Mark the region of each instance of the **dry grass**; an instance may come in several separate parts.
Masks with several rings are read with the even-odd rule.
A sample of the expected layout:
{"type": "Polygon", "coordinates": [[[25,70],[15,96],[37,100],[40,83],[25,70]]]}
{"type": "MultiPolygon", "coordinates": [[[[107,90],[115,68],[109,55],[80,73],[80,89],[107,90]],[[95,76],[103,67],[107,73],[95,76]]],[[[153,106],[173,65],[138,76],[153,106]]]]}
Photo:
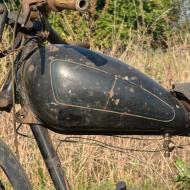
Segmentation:
{"type": "MultiPolygon", "coordinates": [[[[123,154],[115,152],[95,146],[75,144],[62,144],[58,150],[62,164],[65,170],[70,183],[73,189],[97,189],[95,185],[102,186],[98,189],[108,189],[118,180],[125,180],[133,189],[168,189],[167,186],[172,189],[174,189],[173,180],[176,174],[175,161],[178,156],[189,163],[190,161],[190,147],[174,151],[169,159],[164,158],[163,152],[157,153],[150,153],[134,152],[123,154]]],[[[118,57],[123,60],[151,76],[153,78],[163,84],[165,87],[170,88],[171,84],[176,81],[190,81],[190,57],[189,50],[183,46],[183,48],[175,47],[170,48],[165,52],[140,50],[138,46],[131,43],[128,47],[126,51],[119,55],[118,57]]],[[[33,184],[34,189],[53,189],[52,182],[48,176],[46,168],[38,150],[36,144],[32,138],[24,138],[19,135],[19,149],[21,162],[33,184]]],[[[98,137],[90,137],[104,142],[113,144],[117,146],[124,147],[152,150],[159,149],[162,145],[162,141],[157,137],[150,137],[158,140],[143,140],[143,141],[110,137],[96,136],[98,137]]],[[[0,136],[7,144],[11,146],[14,152],[13,137],[13,133],[12,120],[10,115],[5,113],[0,113],[0,119],[1,125],[0,136]]],[[[8,57],[0,60],[0,70],[1,74],[0,79],[2,79],[7,70],[6,64],[8,64],[12,58],[8,57]]],[[[181,143],[185,144],[190,142],[188,138],[175,137],[173,141],[177,144],[181,143]]],[[[59,145],[57,140],[66,137],[51,132],[52,139],[54,139],[55,146],[59,145]]],[[[24,126],[21,131],[26,134],[32,137],[31,133],[28,126],[24,126]]],[[[6,33],[3,39],[6,39],[3,44],[6,48],[9,45],[9,37],[6,33]]]]}

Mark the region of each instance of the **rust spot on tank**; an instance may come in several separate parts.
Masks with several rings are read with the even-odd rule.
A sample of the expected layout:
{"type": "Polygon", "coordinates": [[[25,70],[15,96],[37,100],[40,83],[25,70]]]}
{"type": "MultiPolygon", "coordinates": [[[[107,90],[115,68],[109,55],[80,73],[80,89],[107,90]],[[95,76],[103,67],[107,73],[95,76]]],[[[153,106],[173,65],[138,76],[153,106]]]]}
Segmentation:
{"type": "Polygon", "coordinates": [[[113,100],[115,104],[115,105],[119,105],[120,99],[115,99],[117,100],[113,100]]]}
{"type": "Polygon", "coordinates": [[[95,67],[94,63],[90,62],[86,61],[88,62],[85,62],[85,65],[91,67],[95,67]]]}
{"type": "Polygon", "coordinates": [[[84,59],[82,58],[78,59],[81,61],[84,61],[84,59]]]}
{"type": "Polygon", "coordinates": [[[57,46],[53,46],[53,45],[49,47],[50,52],[55,52],[59,51],[59,48],[57,46]]]}
{"type": "Polygon", "coordinates": [[[54,56],[49,56],[48,59],[50,61],[52,61],[54,58],[54,56]]]}
{"type": "Polygon", "coordinates": [[[57,110],[55,108],[51,108],[50,110],[51,112],[55,112],[56,114],[57,110]]]}
{"type": "Polygon", "coordinates": [[[101,102],[99,101],[95,101],[96,106],[97,105],[101,105],[101,102]]]}
{"type": "Polygon", "coordinates": [[[137,80],[139,79],[135,76],[131,77],[131,80],[137,80]]]}
{"type": "Polygon", "coordinates": [[[29,72],[33,72],[34,70],[34,65],[31,64],[28,69],[29,72]]]}
{"type": "Polygon", "coordinates": [[[94,95],[93,91],[88,91],[89,96],[94,96],[94,95]]]}
{"type": "Polygon", "coordinates": [[[134,93],[135,92],[133,88],[131,88],[128,90],[132,93],[134,93]]]}
{"type": "Polygon", "coordinates": [[[110,97],[111,99],[114,95],[114,90],[112,88],[112,90],[108,92],[109,99],[110,97]]]}
{"type": "Polygon", "coordinates": [[[127,76],[123,77],[123,80],[129,80],[129,78],[130,77],[127,76]]]}

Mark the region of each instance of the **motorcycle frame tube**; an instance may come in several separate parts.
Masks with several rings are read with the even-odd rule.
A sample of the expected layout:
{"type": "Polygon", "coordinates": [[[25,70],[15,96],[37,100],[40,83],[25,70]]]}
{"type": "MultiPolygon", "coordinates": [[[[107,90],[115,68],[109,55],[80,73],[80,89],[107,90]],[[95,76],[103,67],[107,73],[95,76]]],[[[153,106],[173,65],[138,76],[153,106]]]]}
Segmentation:
{"type": "MultiPolygon", "coordinates": [[[[69,183],[68,183],[66,178],[59,158],[57,152],[56,152],[51,139],[48,132],[48,129],[39,125],[31,124],[30,126],[35,139],[37,143],[37,144],[47,168],[56,190],[70,190],[70,188],[69,183]]],[[[55,44],[59,43],[63,45],[64,41],[58,34],[58,33],[53,30],[50,31],[51,35],[50,34],[48,41],[51,43],[55,43],[55,44]]]]}
{"type": "MultiPolygon", "coordinates": [[[[57,190],[70,190],[70,188],[69,183],[68,183],[61,165],[60,159],[59,158],[57,152],[56,152],[51,139],[48,132],[48,129],[39,125],[33,124],[30,125],[30,126],[35,139],[42,156],[54,185],[54,186],[56,189],[57,190]]],[[[48,41],[51,43],[55,43],[55,44],[59,43],[63,44],[64,42],[58,34],[57,32],[50,31],[51,35],[49,37],[48,41]]]]}
{"type": "Polygon", "coordinates": [[[47,129],[46,128],[39,125],[37,125],[31,124],[30,126],[39,149],[44,160],[49,173],[56,189],[57,190],[70,190],[70,188],[64,173],[63,169],[62,169],[60,160],[55,149],[53,145],[49,134],[47,129]]]}

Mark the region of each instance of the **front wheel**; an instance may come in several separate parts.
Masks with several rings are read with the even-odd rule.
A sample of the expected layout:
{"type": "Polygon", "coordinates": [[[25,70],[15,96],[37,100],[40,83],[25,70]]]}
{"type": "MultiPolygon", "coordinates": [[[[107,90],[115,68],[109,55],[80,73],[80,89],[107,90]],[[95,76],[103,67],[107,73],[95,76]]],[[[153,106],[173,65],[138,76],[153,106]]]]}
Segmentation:
{"type": "Polygon", "coordinates": [[[2,182],[0,180],[0,190],[5,190],[5,188],[2,182]]]}
{"type": "MultiPolygon", "coordinates": [[[[6,144],[0,139],[0,167],[3,171],[7,177],[12,186],[14,190],[32,190],[32,188],[28,179],[21,165],[18,160],[6,144]]],[[[1,182],[0,183],[0,190],[4,190],[5,188],[1,182]]]]}

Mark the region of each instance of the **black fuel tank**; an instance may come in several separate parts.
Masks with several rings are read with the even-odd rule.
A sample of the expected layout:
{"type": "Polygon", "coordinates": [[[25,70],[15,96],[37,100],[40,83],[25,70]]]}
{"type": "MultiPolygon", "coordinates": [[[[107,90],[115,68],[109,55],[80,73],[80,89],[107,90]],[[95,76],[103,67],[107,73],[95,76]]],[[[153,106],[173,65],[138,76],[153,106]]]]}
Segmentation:
{"type": "Polygon", "coordinates": [[[37,118],[43,122],[50,129],[60,133],[79,134],[152,134],[162,134],[166,131],[170,132],[174,134],[182,132],[185,128],[189,127],[189,120],[188,113],[180,103],[166,90],[157,83],[132,67],[120,61],[105,55],[85,49],[73,46],[61,45],[49,45],[38,50],[26,63],[23,70],[24,84],[25,91],[31,107],[37,118]]]}

